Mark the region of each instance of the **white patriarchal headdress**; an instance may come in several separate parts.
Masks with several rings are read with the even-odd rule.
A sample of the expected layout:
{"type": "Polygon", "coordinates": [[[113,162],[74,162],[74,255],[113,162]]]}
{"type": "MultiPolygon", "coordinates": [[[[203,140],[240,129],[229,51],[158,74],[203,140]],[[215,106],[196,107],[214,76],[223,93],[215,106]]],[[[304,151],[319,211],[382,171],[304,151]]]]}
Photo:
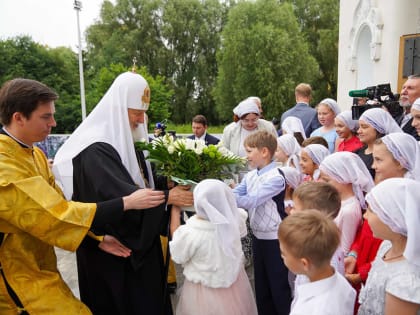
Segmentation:
{"type": "MultiPolygon", "coordinates": [[[[141,187],[145,187],[144,181],[141,175],[133,144],[133,136],[128,117],[128,108],[147,111],[150,101],[150,90],[146,80],[141,75],[131,72],[126,72],[119,75],[94,109],[72,134],[69,138],[58,151],[54,160],[53,171],[56,178],[63,188],[64,193],[67,199],[71,199],[73,191],[73,170],[72,159],[91,144],[98,142],[103,142],[111,145],[119,154],[123,164],[130,174],[134,182],[141,187]]],[[[136,129],[137,137],[142,137],[147,140],[147,127],[143,124],[136,129]]],[[[149,174],[149,183],[153,188],[153,177],[149,162],[147,162],[149,174]]]]}

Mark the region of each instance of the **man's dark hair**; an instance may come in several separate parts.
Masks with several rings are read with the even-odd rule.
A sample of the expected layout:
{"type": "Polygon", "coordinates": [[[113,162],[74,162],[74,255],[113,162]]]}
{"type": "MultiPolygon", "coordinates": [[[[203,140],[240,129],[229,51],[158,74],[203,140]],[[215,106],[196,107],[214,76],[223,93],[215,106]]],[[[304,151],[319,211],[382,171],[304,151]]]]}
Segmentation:
{"type": "Polygon", "coordinates": [[[56,100],[58,96],[54,91],[42,83],[34,80],[18,78],[5,82],[0,90],[0,122],[7,127],[10,124],[12,117],[15,112],[20,112],[24,117],[29,118],[33,111],[37,108],[39,104],[45,103],[56,100]]]}
{"type": "Polygon", "coordinates": [[[199,123],[203,125],[203,126],[207,126],[207,120],[205,116],[201,115],[197,115],[193,117],[192,122],[197,123],[199,123]]]}

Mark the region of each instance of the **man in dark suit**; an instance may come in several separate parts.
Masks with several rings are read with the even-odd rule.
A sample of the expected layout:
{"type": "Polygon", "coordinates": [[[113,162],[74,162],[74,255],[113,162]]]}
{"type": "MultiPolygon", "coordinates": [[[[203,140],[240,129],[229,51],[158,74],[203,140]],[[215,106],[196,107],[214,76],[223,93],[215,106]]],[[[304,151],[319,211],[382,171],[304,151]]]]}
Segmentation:
{"type": "Polygon", "coordinates": [[[313,131],[321,126],[318,120],[317,112],[314,108],[310,107],[309,103],[311,99],[312,89],[310,85],[305,83],[301,83],[296,86],[295,91],[296,105],[288,110],[282,114],[280,127],[281,129],[281,125],[285,119],[290,116],[294,116],[301,119],[305,132],[305,133],[308,138],[313,131]]]}
{"type": "Polygon", "coordinates": [[[188,137],[189,139],[198,140],[204,140],[206,145],[214,144],[215,146],[221,140],[211,135],[206,132],[208,126],[207,121],[207,119],[202,115],[195,115],[192,121],[192,127],[193,135],[192,135],[188,137]]]}

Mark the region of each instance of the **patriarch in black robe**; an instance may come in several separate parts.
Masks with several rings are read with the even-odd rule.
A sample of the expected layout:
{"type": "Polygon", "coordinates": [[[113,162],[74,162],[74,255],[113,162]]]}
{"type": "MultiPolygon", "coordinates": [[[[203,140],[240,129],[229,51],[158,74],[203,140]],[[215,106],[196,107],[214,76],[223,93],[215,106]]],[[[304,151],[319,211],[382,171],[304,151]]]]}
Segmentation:
{"type": "Polygon", "coordinates": [[[115,315],[142,314],[171,314],[169,298],[164,289],[166,282],[160,237],[167,224],[166,204],[184,199],[186,204],[192,203],[192,194],[178,187],[168,191],[166,185],[160,185],[154,177],[149,162],[145,160],[144,152],[135,150],[133,142],[147,138],[147,128],[144,122],[150,99],[150,91],[146,80],[138,74],[127,72],[117,77],[110,88],[95,108],[60,149],[56,156],[53,168],[64,189],[66,195],[76,201],[96,202],[126,195],[140,188],[164,189],[167,201],[159,206],[141,211],[127,211],[120,219],[111,224],[106,224],[90,232],[97,237],[86,237],[77,251],[77,262],[81,300],[89,307],[94,314],[111,314],[115,315]],[[101,249],[98,242],[105,235],[109,235],[118,240],[118,246],[131,252],[128,257],[105,251],[101,249]]]}

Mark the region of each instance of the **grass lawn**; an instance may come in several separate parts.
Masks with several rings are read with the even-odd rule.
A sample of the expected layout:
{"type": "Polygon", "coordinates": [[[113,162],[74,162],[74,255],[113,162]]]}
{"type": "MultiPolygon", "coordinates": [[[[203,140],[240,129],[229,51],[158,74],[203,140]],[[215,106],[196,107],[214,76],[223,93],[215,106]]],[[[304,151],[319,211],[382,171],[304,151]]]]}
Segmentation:
{"type": "MultiPolygon", "coordinates": [[[[167,126],[166,131],[168,131],[175,130],[177,134],[192,134],[192,129],[191,124],[176,124],[168,123],[167,126]]],[[[207,130],[209,134],[222,134],[224,129],[225,125],[220,125],[222,126],[209,126],[208,130],[207,130]]],[[[148,132],[153,133],[153,129],[152,129],[148,132]]]]}

